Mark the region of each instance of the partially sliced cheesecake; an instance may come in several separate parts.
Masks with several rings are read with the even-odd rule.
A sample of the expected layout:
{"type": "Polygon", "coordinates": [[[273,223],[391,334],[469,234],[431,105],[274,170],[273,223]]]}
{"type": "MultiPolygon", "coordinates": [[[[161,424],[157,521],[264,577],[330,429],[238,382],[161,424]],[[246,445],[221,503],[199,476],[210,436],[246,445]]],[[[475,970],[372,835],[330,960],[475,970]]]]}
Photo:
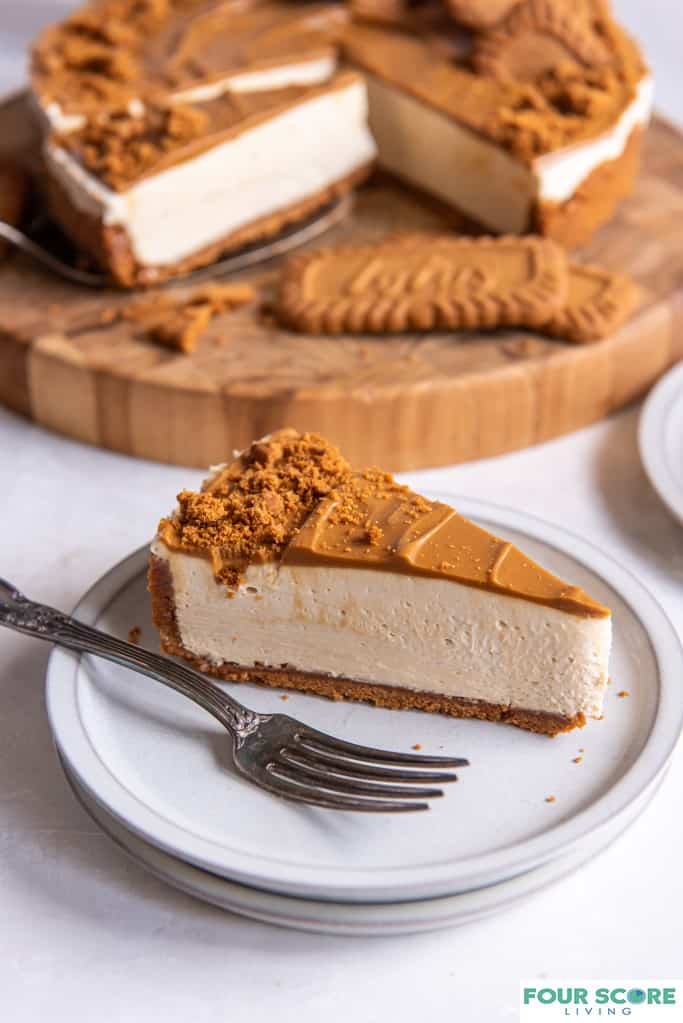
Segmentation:
{"type": "Polygon", "coordinates": [[[187,658],[199,668],[223,679],[254,681],[392,708],[410,708],[504,722],[551,735],[580,726],[601,715],[611,637],[610,609],[538,566],[514,546],[467,520],[447,505],[424,498],[375,468],[355,473],[333,445],[318,436],[283,430],[251,445],[233,464],[216,469],[200,492],[182,491],[174,514],[162,520],[151,549],[149,581],[154,617],[165,651],[187,658]]]}

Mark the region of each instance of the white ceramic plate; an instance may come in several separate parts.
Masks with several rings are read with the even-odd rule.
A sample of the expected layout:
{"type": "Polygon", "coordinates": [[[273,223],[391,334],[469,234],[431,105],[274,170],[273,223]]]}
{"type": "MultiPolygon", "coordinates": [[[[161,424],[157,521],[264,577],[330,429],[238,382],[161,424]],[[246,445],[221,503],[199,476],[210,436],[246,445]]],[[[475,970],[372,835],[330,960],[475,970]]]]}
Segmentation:
{"type": "Polygon", "coordinates": [[[639,443],[642,461],[652,484],[675,517],[683,524],[683,361],[667,373],[650,393],[641,414],[639,430],[639,443]]]}
{"type": "MultiPolygon", "coordinates": [[[[448,895],[500,882],[576,850],[588,837],[614,824],[663,771],[680,733],[683,719],[683,654],[673,629],[656,602],[633,576],[598,549],[558,528],[518,513],[479,502],[455,501],[461,511],[521,545],[529,554],[613,608],[615,639],[605,720],[552,740],[506,726],[421,713],[390,711],[293,693],[284,706],[276,689],[234,683],[231,690],[257,711],[286,711],[322,729],[362,743],[407,750],[418,742],[426,753],[444,751],[469,757],[472,764],[428,813],[413,815],[361,815],[294,806],[255,788],[231,771],[225,736],[213,719],[172,691],[108,663],[61,650],[53,651],[48,668],[48,709],[57,746],[78,783],[128,829],[171,855],[242,884],[284,894],[344,901],[393,901],[448,895]]],[[[144,577],[146,551],[139,551],[101,578],[76,609],[82,619],[123,637],[134,624],[142,627],[142,641],[156,647],[144,577]]]]}
{"type": "Polygon", "coordinates": [[[128,831],[82,789],[65,767],[67,779],[84,809],[112,840],[140,865],[160,879],[194,897],[235,913],[264,922],[306,931],[349,936],[387,936],[435,930],[462,925],[504,910],[568,875],[605,849],[633,822],[653,797],[659,785],[659,781],[636,800],[615,827],[607,828],[590,837],[575,851],[507,881],[491,886],[440,898],[390,903],[346,903],[298,898],[253,889],[203,871],[165,853],[128,831]]]}

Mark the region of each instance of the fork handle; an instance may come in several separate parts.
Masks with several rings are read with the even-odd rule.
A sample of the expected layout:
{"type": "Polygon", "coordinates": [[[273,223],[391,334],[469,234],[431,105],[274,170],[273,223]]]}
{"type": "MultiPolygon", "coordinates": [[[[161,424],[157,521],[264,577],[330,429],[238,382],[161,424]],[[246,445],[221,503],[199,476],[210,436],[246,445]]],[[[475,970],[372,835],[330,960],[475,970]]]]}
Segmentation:
{"type": "Polygon", "coordinates": [[[0,625],[69,649],[98,656],[145,675],[173,689],[205,709],[224,725],[238,743],[256,730],[264,717],[245,707],[198,672],[169,658],[124,641],[85,624],[49,606],[31,601],[9,583],[0,578],[0,625]]]}

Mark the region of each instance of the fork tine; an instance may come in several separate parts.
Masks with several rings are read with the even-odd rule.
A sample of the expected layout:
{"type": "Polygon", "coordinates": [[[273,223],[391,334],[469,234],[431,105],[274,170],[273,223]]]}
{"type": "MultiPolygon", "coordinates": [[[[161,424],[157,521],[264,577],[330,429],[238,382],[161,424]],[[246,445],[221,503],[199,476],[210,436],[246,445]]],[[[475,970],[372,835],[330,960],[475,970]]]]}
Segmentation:
{"type": "Polygon", "coordinates": [[[377,763],[394,764],[401,766],[414,766],[418,767],[443,766],[460,767],[469,765],[469,761],[463,758],[455,757],[399,753],[355,744],[347,742],[309,728],[305,728],[295,734],[295,739],[301,744],[320,752],[336,751],[340,754],[377,763]]]}
{"type": "Polygon", "coordinates": [[[408,785],[395,785],[369,781],[354,773],[336,769],[330,769],[329,765],[321,767],[313,762],[292,755],[287,749],[283,749],[274,763],[292,767],[314,784],[324,784],[328,782],[341,792],[349,792],[386,797],[427,798],[435,798],[443,796],[443,790],[436,788],[427,788],[408,785]]]}
{"type": "Polygon", "coordinates": [[[273,783],[269,784],[262,780],[260,784],[276,794],[291,800],[330,809],[366,812],[406,812],[428,810],[430,805],[425,802],[404,802],[397,800],[382,800],[371,797],[343,795],[332,790],[328,791],[323,788],[312,787],[309,783],[303,783],[271,769],[267,772],[273,783]]]}
{"type": "MultiPolygon", "coordinates": [[[[382,766],[377,763],[370,763],[346,757],[338,752],[319,749],[314,750],[307,743],[298,742],[292,751],[307,761],[327,770],[333,769],[352,772],[355,778],[367,780],[384,779],[394,782],[409,782],[446,783],[458,780],[458,775],[451,772],[418,770],[411,768],[403,769],[398,765],[382,766]]],[[[288,747],[283,747],[281,753],[288,747]]]]}

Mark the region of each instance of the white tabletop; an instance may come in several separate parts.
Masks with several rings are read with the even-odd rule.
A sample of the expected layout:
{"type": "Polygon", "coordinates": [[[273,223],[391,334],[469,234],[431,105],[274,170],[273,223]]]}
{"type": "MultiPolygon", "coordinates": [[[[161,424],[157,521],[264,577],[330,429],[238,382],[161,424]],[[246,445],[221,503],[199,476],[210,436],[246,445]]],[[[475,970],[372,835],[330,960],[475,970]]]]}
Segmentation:
{"type": "MultiPolygon", "coordinates": [[[[444,1018],[471,1023],[516,1019],[519,978],[651,978],[683,975],[683,887],[679,876],[683,847],[683,755],[679,754],[663,786],[645,815],[611,849],[571,878],[501,916],[456,930],[415,937],[357,940],[311,936],[260,925],[213,909],[165,887],[132,864],[101,834],[76,803],[60,773],[50,741],[43,700],[43,678],[48,649],[12,633],[0,635],[0,1002],[2,1017],[17,1023],[49,1020],[187,1023],[296,1020],[306,1023],[444,1018]]],[[[170,505],[178,488],[197,483],[201,474],[108,454],[54,436],[0,409],[0,484],[3,536],[0,571],[34,597],[69,608],[97,576],[148,538],[161,511],[170,505]]],[[[635,443],[638,408],[631,408],[603,423],[554,442],[502,458],[406,477],[407,481],[504,503],[564,525],[598,543],[638,574],[677,623],[683,623],[683,531],[664,510],[642,472],[635,443]]],[[[680,17],[677,0],[650,0],[641,32],[659,76],[661,104],[671,116],[683,115],[675,94],[682,84],[678,33],[663,19],[680,17]]],[[[70,6],[65,0],[33,0],[19,4],[4,2],[0,43],[0,89],[19,82],[22,41],[51,15],[70,6]]],[[[622,0],[615,6],[637,23],[643,0],[622,0]]]]}

